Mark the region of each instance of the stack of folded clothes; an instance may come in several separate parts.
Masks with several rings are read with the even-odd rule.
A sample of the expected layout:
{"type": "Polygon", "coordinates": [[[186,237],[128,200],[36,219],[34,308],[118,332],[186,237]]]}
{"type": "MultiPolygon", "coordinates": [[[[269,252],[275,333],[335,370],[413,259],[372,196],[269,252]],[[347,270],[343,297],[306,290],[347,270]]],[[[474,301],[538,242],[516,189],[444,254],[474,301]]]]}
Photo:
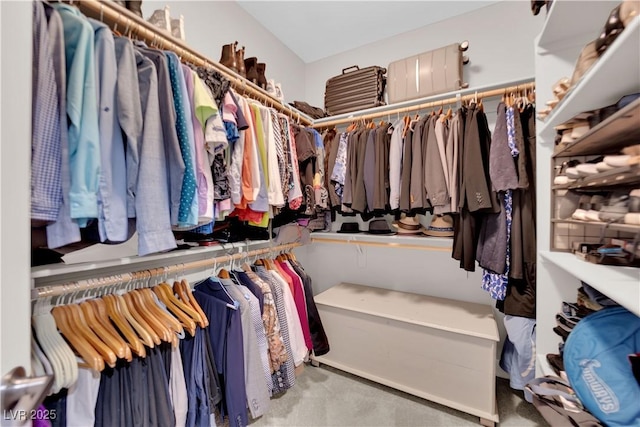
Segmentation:
{"type": "Polygon", "coordinates": [[[632,93],[624,96],[614,104],[610,105],[594,110],[582,112],[566,122],[554,127],[557,133],[555,141],[556,146],[556,150],[562,149],[568,145],[570,145],[584,136],[591,130],[620,110],[626,107],[635,101],[640,97],[640,93],[632,93]]]}
{"type": "Polygon", "coordinates": [[[582,286],[578,289],[576,303],[567,302],[563,302],[561,311],[556,314],[556,325],[553,330],[562,340],[559,346],[559,354],[546,354],[547,361],[556,374],[566,381],[568,381],[564,368],[563,359],[564,344],[577,323],[590,314],[607,307],[618,306],[618,304],[583,281],[582,286]]]}
{"type": "Polygon", "coordinates": [[[571,219],[590,222],[623,223],[633,225],[640,225],[640,188],[631,190],[618,190],[606,193],[595,193],[583,194],[578,200],[577,207],[571,215],[571,219]]]}

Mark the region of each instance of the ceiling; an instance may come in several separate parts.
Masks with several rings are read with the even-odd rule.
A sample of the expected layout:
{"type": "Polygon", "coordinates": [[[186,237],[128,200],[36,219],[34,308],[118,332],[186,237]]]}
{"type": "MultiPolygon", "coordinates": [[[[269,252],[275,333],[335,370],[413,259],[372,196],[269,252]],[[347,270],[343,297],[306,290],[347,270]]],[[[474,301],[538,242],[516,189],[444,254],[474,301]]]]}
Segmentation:
{"type": "Polygon", "coordinates": [[[238,0],[239,5],[257,20],[304,61],[308,63],[399,34],[478,9],[497,2],[493,1],[354,1],[252,1],[238,0]]]}

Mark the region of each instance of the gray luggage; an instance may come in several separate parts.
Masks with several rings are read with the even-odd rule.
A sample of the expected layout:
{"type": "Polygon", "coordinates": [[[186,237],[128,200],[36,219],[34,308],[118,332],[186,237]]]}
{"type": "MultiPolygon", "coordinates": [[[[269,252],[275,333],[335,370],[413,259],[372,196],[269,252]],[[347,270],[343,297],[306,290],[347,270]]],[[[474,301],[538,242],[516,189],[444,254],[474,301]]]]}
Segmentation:
{"type": "Polygon", "coordinates": [[[387,84],[387,91],[389,103],[395,103],[458,90],[469,85],[463,82],[463,65],[469,61],[463,54],[468,48],[468,41],[463,42],[452,44],[438,49],[426,52],[393,62],[389,65],[389,72],[387,84]]]}
{"type": "Polygon", "coordinates": [[[352,66],[342,70],[342,74],[331,78],[327,80],[324,99],[325,109],[329,115],[335,115],[378,106],[384,105],[384,93],[386,80],[385,77],[386,69],[382,67],[372,66],[361,69],[357,66],[352,66]],[[356,70],[348,71],[352,69],[356,70]]]}

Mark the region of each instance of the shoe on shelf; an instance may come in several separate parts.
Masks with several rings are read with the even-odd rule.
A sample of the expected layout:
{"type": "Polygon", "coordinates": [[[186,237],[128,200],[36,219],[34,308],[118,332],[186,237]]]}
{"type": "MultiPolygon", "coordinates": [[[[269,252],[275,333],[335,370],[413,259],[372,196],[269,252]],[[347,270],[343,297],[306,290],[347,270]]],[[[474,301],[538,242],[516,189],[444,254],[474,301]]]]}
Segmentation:
{"type": "Polygon", "coordinates": [[[590,200],[590,208],[585,212],[584,216],[586,221],[600,222],[599,215],[605,201],[604,196],[600,195],[593,195],[590,200]]]}
{"type": "Polygon", "coordinates": [[[618,168],[627,166],[631,157],[630,155],[610,155],[604,157],[604,163],[612,168],[618,168]]]}
{"type": "Polygon", "coordinates": [[[578,202],[578,207],[571,216],[572,219],[583,221],[586,221],[586,215],[587,211],[591,209],[591,196],[587,195],[582,195],[578,202]]]}
{"type": "Polygon", "coordinates": [[[599,173],[606,172],[615,169],[615,168],[607,164],[607,163],[603,161],[596,164],[596,169],[597,169],[599,173]]]}
{"type": "Polygon", "coordinates": [[[221,56],[219,63],[235,72],[238,72],[238,67],[236,59],[235,51],[235,47],[238,43],[237,41],[232,44],[223,45],[222,49],[221,56]]]}
{"type": "Polygon", "coordinates": [[[630,192],[629,196],[628,213],[626,213],[623,220],[625,224],[636,225],[640,226],[640,189],[635,189],[630,192]]]}
{"type": "Polygon", "coordinates": [[[601,207],[599,215],[599,220],[603,222],[619,222],[623,221],[625,216],[629,211],[629,204],[630,198],[629,194],[617,192],[610,195],[605,204],[601,207]]]}
{"type": "MultiPolygon", "coordinates": [[[[238,72],[242,77],[246,78],[246,70],[244,61],[245,47],[246,46],[242,46],[242,48],[235,51],[235,57],[238,68],[238,72]]],[[[237,41],[236,44],[237,46],[237,41]]]]}
{"type": "Polygon", "coordinates": [[[575,181],[575,179],[567,176],[566,173],[567,168],[573,167],[575,168],[580,162],[576,160],[568,160],[570,161],[563,162],[561,166],[556,166],[557,171],[558,170],[557,174],[554,179],[554,185],[564,185],[575,181]]]}
{"type": "Polygon", "coordinates": [[[264,63],[257,63],[256,68],[258,74],[258,78],[257,80],[258,84],[262,89],[266,90],[267,88],[267,80],[265,75],[266,69],[266,64],[264,63]]]}
{"type": "Polygon", "coordinates": [[[583,163],[585,164],[580,164],[576,166],[576,170],[580,177],[587,177],[598,174],[597,166],[596,168],[597,164],[591,163],[583,163]]]}
{"type": "Polygon", "coordinates": [[[246,78],[254,84],[258,85],[257,58],[255,57],[245,58],[244,62],[246,71],[246,78]]]}

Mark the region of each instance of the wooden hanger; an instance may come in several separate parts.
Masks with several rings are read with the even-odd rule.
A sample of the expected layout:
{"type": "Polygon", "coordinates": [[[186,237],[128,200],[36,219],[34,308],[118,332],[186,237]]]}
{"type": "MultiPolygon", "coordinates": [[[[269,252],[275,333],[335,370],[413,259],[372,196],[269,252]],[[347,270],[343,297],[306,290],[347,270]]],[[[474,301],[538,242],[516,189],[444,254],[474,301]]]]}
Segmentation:
{"type": "Polygon", "coordinates": [[[164,303],[167,308],[179,321],[183,328],[187,330],[191,336],[195,336],[196,326],[195,321],[172,300],[175,299],[171,291],[171,296],[167,295],[166,288],[160,286],[156,286],[151,289],[162,303],[164,303]]]}
{"type": "Polygon", "coordinates": [[[128,292],[121,296],[125,303],[127,309],[140,327],[150,336],[154,345],[159,345],[164,340],[160,339],[163,335],[163,325],[151,324],[152,321],[145,315],[141,311],[139,302],[137,302],[132,293],[128,292]]]}
{"type": "Polygon", "coordinates": [[[202,308],[197,301],[192,293],[192,289],[190,285],[186,279],[181,279],[181,286],[183,286],[189,299],[191,305],[200,315],[202,322],[201,327],[206,328],[210,323],[207,317],[202,308]]]}
{"type": "Polygon", "coordinates": [[[92,305],[91,306],[86,300],[85,302],[78,304],[87,322],[87,324],[104,342],[115,354],[117,358],[124,359],[128,361],[132,361],[132,354],[130,349],[126,343],[112,327],[108,328],[98,319],[97,314],[92,305]]]}
{"type": "Polygon", "coordinates": [[[71,327],[78,331],[98,352],[104,360],[107,365],[114,367],[117,360],[117,357],[114,351],[91,329],[87,320],[78,304],[71,304],[64,306],[72,316],[68,318],[71,327]]]}
{"type": "Polygon", "coordinates": [[[403,132],[402,137],[405,138],[410,126],[411,120],[410,115],[409,117],[408,115],[403,118],[403,123],[404,127],[403,128],[403,132]]]}
{"type": "Polygon", "coordinates": [[[195,322],[201,327],[206,327],[208,324],[208,320],[202,309],[195,298],[187,281],[183,280],[174,282],[173,290],[177,296],[182,302],[196,311],[199,315],[200,320],[195,322]]]}
{"type": "Polygon", "coordinates": [[[123,295],[119,295],[112,295],[114,303],[119,311],[123,314],[125,318],[137,333],[141,340],[147,347],[152,348],[159,344],[161,342],[158,336],[133,307],[133,301],[128,302],[129,297],[125,298],[123,295]]]}
{"type": "Polygon", "coordinates": [[[224,279],[230,279],[230,275],[228,271],[225,269],[221,269],[218,273],[218,277],[224,279]]]}
{"type": "Polygon", "coordinates": [[[51,313],[55,320],[57,328],[89,367],[94,370],[99,372],[105,369],[105,361],[93,346],[70,325],[68,317],[69,313],[61,306],[52,308],[51,313]]]}
{"type": "Polygon", "coordinates": [[[110,294],[102,298],[86,301],[93,306],[98,314],[98,318],[106,316],[107,321],[111,320],[115,325],[126,340],[132,352],[141,357],[146,357],[146,351],[144,345],[134,330],[121,311],[115,298],[109,298],[110,294]]]}
{"type": "MultiPolygon", "coordinates": [[[[175,305],[189,316],[194,322],[198,324],[202,322],[202,315],[192,306],[178,298],[174,293],[172,287],[167,283],[160,283],[159,287],[163,288],[165,292],[168,297],[175,305]]],[[[190,290],[188,286],[186,287],[190,290]]]]}
{"type": "Polygon", "coordinates": [[[155,329],[162,341],[169,342],[173,342],[172,337],[174,333],[171,322],[168,319],[158,312],[160,310],[152,296],[150,296],[140,289],[136,289],[128,293],[133,295],[134,302],[138,304],[139,311],[148,322],[151,327],[155,329]]]}
{"type": "Polygon", "coordinates": [[[163,310],[156,302],[156,294],[149,288],[144,288],[136,290],[145,295],[148,299],[148,303],[159,319],[160,319],[171,329],[177,333],[182,334],[184,331],[183,327],[177,319],[167,311],[163,310]]]}

